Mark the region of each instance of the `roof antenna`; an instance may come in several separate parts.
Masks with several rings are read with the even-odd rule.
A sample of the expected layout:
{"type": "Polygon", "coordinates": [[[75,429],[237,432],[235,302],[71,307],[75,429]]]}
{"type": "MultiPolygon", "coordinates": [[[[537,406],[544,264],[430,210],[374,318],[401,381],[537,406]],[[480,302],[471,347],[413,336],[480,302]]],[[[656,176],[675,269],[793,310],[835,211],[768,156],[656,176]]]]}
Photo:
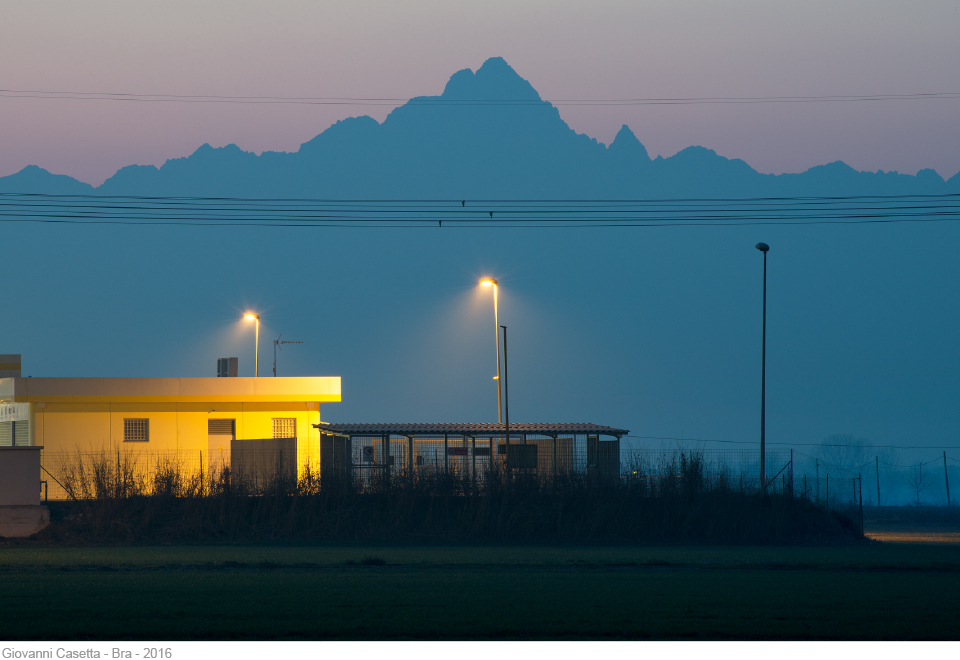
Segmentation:
{"type": "Polygon", "coordinates": [[[281,345],[286,344],[302,344],[305,342],[299,341],[281,341],[282,333],[281,333],[276,340],[273,340],[274,347],[274,351],[273,374],[275,378],[277,375],[277,350],[278,348],[282,351],[281,345]]]}

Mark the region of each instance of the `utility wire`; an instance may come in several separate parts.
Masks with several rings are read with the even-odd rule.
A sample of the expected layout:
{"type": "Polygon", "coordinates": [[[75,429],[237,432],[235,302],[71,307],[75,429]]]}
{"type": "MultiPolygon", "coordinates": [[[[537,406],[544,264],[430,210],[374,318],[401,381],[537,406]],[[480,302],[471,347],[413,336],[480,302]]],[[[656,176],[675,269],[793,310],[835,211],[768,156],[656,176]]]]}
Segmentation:
{"type": "MultiPolygon", "coordinates": [[[[37,217],[5,217],[0,213],[0,222],[17,222],[85,225],[174,226],[255,227],[298,227],[372,229],[432,229],[443,228],[441,220],[437,224],[413,224],[414,220],[373,225],[368,219],[362,222],[355,221],[266,221],[194,220],[186,221],[175,219],[111,220],[49,216],[37,217]]],[[[935,217],[921,217],[912,219],[900,218],[872,219],[784,221],[762,220],[747,222],[702,221],[698,222],[666,222],[660,221],[640,222],[564,224],[476,223],[448,222],[447,229],[544,229],[694,227],[771,226],[846,225],[873,224],[892,224],[908,222],[930,222],[953,221],[960,217],[939,218],[935,217]]]]}
{"type": "Polygon", "coordinates": [[[465,200],[364,200],[201,198],[76,195],[49,195],[4,193],[0,195],[0,221],[93,224],[189,225],[220,226],[426,227],[512,228],[794,225],[885,223],[954,221],[960,219],[960,195],[853,196],[845,198],[807,198],[803,197],[718,199],[614,200],[474,200],[468,208],[465,200]]]}
{"type": "MultiPolygon", "coordinates": [[[[652,436],[627,435],[626,437],[637,439],[663,440],[687,442],[707,442],[737,444],[757,444],[757,440],[744,441],[711,439],[699,438],[687,438],[652,436]]],[[[862,447],[866,451],[883,448],[900,449],[936,449],[941,450],[956,449],[960,449],[960,446],[909,446],[887,445],[871,445],[862,447]]],[[[796,443],[774,442],[766,442],[767,445],[772,445],[792,447],[827,447],[858,448],[853,445],[818,443],[796,443]]],[[[949,457],[948,460],[956,460],[949,457]]]]}
{"type": "Polygon", "coordinates": [[[246,96],[212,95],[142,94],[111,92],[90,92],[55,90],[0,89],[0,98],[18,98],[136,102],[246,104],[382,106],[413,105],[444,106],[542,106],[549,104],[556,106],[616,106],[760,104],[859,102],[923,100],[951,100],[960,98],[960,92],[945,92],[902,94],[730,97],[702,97],[591,99],[575,98],[539,99],[447,99],[435,96],[407,98],[397,97],[313,97],[252,95],[246,96]]]}
{"type": "Polygon", "coordinates": [[[370,199],[348,198],[258,198],[223,196],[158,196],[79,194],[66,194],[2,192],[0,197],[10,197],[80,199],[100,200],[107,199],[121,199],[175,201],[234,201],[243,203],[268,202],[332,204],[443,204],[454,205],[477,204],[481,205],[498,204],[529,204],[546,203],[567,205],[572,204],[622,204],[728,202],[784,202],[833,200],[838,201],[879,199],[877,200],[891,200],[921,198],[930,199],[960,199],[960,193],[832,196],[733,197],[695,198],[650,198],[620,199],[598,198],[594,199],[574,198],[495,198],[473,199],[450,198],[370,199]]]}
{"type": "MultiPolygon", "coordinates": [[[[874,459],[870,459],[862,464],[847,467],[824,458],[796,450],[794,460],[798,457],[804,457],[809,460],[817,460],[822,466],[843,471],[859,470],[874,465],[874,459]]],[[[896,468],[907,469],[918,466],[923,466],[941,462],[943,456],[938,456],[926,461],[922,461],[905,465],[879,461],[883,465],[896,468]]],[[[768,443],[766,444],[788,445],[792,447],[799,446],[858,448],[845,445],[810,444],[800,443],[768,443]]],[[[628,453],[640,454],[645,453],[662,453],[662,450],[650,449],[633,450],[627,449],[628,453]]],[[[645,436],[633,436],[629,435],[624,437],[669,440],[693,440],[691,439],[665,438],[656,438],[645,436]]],[[[710,440],[700,440],[697,442],[742,442],[748,444],[755,444],[755,441],[732,441],[710,440]]],[[[893,447],[888,445],[864,447],[864,450],[893,447]]],[[[902,449],[929,449],[929,447],[895,447],[902,449]]],[[[720,450],[707,450],[711,451],[722,451],[720,450]]],[[[956,460],[949,457],[948,460],[956,460]]]]}

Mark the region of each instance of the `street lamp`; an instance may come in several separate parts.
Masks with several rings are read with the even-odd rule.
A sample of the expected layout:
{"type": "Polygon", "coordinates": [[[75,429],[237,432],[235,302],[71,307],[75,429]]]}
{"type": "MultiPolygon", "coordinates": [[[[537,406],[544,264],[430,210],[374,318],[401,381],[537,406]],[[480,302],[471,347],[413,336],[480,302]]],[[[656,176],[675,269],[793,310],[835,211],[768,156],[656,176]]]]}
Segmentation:
{"type": "Polygon", "coordinates": [[[762,325],[762,359],[761,382],[761,407],[760,420],[761,424],[760,435],[760,477],[763,494],[766,494],[765,463],[765,347],[766,325],[766,270],[767,254],[769,247],[765,242],[757,243],[755,247],[763,253],[764,262],[763,277],[763,302],[762,325]]]}
{"type": "Polygon", "coordinates": [[[256,320],[255,359],[255,377],[258,376],[259,330],[260,317],[256,313],[248,312],[243,316],[247,320],[256,320]]]}
{"type": "Polygon", "coordinates": [[[502,424],[502,413],[500,371],[500,348],[498,310],[498,283],[496,279],[490,278],[485,278],[480,281],[480,285],[487,287],[492,286],[494,293],[495,329],[496,348],[497,374],[494,378],[497,382],[498,420],[498,424],[502,424]]]}

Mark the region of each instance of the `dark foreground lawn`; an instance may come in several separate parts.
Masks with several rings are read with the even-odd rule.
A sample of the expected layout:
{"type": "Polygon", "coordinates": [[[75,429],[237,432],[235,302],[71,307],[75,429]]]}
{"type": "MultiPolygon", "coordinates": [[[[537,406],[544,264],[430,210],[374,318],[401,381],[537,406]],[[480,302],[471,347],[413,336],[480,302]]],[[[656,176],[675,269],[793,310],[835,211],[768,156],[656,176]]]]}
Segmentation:
{"type": "Polygon", "coordinates": [[[825,547],[702,548],[374,547],[187,546],[106,548],[0,547],[0,637],[7,639],[157,639],[715,639],[956,639],[960,632],[960,546],[864,543],[825,547]]]}

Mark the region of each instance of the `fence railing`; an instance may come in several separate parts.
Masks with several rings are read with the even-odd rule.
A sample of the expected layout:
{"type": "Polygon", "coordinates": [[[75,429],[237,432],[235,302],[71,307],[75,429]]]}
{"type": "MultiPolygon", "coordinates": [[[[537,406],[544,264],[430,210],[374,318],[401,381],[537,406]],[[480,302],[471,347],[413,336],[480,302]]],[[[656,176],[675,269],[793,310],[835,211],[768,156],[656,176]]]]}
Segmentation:
{"type": "MultiPolygon", "coordinates": [[[[317,492],[325,488],[348,488],[362,492],[408,485],[457,492],[478,492],[516,482],[548,487],[572,482],[610,487],[639,488],[654,494],[684,483],[689,488],[756,493],[761,490],[759,451],[742,450],[635,449],[593,436],[531,437],[506,444],[501,437],[328,437],[301,439],[293,438],[232,441],[229,451],[212,453],[201,450],[166,452],[124,448],[97,452],[41,452],[42,479],[46,481],[50,500],[85,499],[150,494],[201,496],[229,491],[255,494],[280,489],[290,492],[317,492]]],[[[861,501],[861,484],[854,478],[833,476],[796,461],[792,451],[785,450],[766,452],[767,492],[804,498],[833,507],[848,507],[861,501]]]]}

